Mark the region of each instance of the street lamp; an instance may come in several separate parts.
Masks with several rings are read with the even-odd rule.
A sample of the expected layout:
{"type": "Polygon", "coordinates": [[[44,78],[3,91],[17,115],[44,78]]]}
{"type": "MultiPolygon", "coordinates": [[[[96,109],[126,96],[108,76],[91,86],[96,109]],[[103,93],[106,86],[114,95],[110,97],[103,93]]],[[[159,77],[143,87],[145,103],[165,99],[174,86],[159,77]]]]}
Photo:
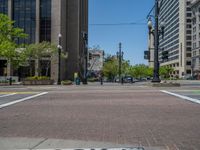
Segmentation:
{"type": "Polygon", "coordinates": [[[61,49],[62,51],[61,41],[62,35],[60,34],[58,35],[59,43],[57,47],[58,49],[58,79],[57,84],[60,85],[61,85],[61,76],[60,78],[61,71],[61,49]]]}
{"type": "MultiPolygon", "coordinates": [[[[159,12],[161,5],[163,1],[164,0],[161,0],[161,3],[160,0],[155,0],[155,17],[154,15],[155,21],[155,26],[153,29],[153,24],[151,20],[151,18],[149,18],[148,25],[149,30],[149,34],[153,34],[154,38],[154,49],[155,47],[154,54],[154,67],[153,78],[152,82],[159,83],[160,83],[161,79],[160,81],[159,72],[159,59],[158,55],[159,49],[159,38],[160,34],[164,35],[164,29],[165,25],[164,22],[161,22],[160,25],[160,30],[159,27],[159,12]]],[[[149,14],[148,18],[150,16],[149,14]]]]}
{"type": "Polygon", "coordinates": [[[122,43],[119,43],[119,52],[117,52],[117,57],[119,61],[119,67],[118,72],[119,78],[119,82],[123,84],[123,81],[121,76],[122,72],[122,70],[121,72],[123,58],[124,52],[123,53],[121,49],[122,47],[122,43]]]}

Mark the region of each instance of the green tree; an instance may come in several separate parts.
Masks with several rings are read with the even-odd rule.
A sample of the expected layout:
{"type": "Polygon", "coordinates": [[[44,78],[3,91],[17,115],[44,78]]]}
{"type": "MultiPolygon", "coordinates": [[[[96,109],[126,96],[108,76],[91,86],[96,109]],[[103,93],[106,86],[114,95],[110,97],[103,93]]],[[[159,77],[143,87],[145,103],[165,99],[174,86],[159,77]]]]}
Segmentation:
{"type": "Polygon", "coordinates": [[[133,77],[138,78],[147,77],[151,77],[152,75],[152,71],[153,73],[152,69],[147,66],[143,64],[137,64],[139,65],[131,66],[130,66],[129,70],[129,74],[133,77]]]}
{"type": "MultiPolygon", "coordinates": [[[[103,70],[104,76],[111,80],[115,80],[113,79],[118,76],[119,70],[119,61],[116,57],[111,55],[107,55],[107,57],[105,57],[103,70]]],[[[120,74],[125,76],[130,74],[129,73],[130,61],[128,60],[122,60],[121,69],[121,73],[123,74],[120,74]]]]}
{"type": "Polygon", "coordinates": [[[108,59],[107,57],[103,67],[103,72],[104,76],[108,78],[110,80],[114,80],[114,79],[118,74],[118,63],[117,59],[113,57],[109,57],[108,59]]]}
{"type": "Polygon", "coordinates": [[[171,73],[174,71],[174,68],[167,66],[163,66],[161,67],[160,68],[160,73],[159,71],[160,75],[161,76],[165,78],[169,78],[171,73]]]}
{"type": "Polygon", "coordinates": [[[24,55],[27,59],[26,63],[28,64],[26,65],[30,65],[32,60],[33,60],[37,61],[37,65],[35,66],[37,66],[36,71],[37,71],[39,76],[41,75],[41,71],[42,65],[45,65],[42,63],[40,63],[42,59],[42,58],[46,57],[44,58],[49,58],[49,60],[50,60],[48,64],[44,64],[48,66],[44,66],[47,68],[46,75],[49,73],[47,72],[49,67],[50,67],[50,62],[52,61],[53,55],[54,57],[57,53],[57,49],[55,45],[50,43],[51,42],[45,42],[44,40],[44,42],[33,44],[27,45],[25,49],[23,55],[24,53],[24,55]]]}
{"type": "Polygon", "coordinates": [[[14,27],[14,21],[10,20],[8,16],[3,14],[0,14],[0,57],[7,59],[7,61],[11,63],[15,68],[19,67],[20,64],[25,60],[24,55],[21,55],[21,53],[23,50],[20,45],[17,45],[15,41],[19,38],[26,38],[27,36],[28,35],[24,33],[23,29],[17,28],[14,27]]]}

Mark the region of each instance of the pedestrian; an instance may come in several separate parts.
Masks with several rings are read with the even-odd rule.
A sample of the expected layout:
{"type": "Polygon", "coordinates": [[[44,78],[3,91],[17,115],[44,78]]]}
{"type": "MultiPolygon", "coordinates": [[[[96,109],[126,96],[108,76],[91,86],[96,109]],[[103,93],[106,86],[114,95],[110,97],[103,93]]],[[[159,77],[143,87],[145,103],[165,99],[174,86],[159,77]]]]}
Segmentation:
{"type": "Polygon", "coordinates": [[[101,71],[100,76],[101,77],[99,77],[101,85],[103,85],[103,73],[101,71]]]}

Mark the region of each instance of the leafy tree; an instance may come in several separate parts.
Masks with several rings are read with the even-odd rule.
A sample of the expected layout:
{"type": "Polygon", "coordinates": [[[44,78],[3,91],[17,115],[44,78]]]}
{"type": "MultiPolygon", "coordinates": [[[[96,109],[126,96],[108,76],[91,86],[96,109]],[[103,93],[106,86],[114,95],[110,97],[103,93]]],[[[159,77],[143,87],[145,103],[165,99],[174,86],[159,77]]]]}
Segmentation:
{"type": "MultiPolygon", "coordinates": [[[[118,59],[115,56],[109,55],[108,54],[104,61],[103,73],[105,77],[106,77],[111,80],[115,80],[113,79],[118,76],[119,70],[119,63],[118,59]]],[[[125,76],[129,74],[130,61],[128,60],[122,60],[121,69],[122,76],[123,75],[125,76]]]]}
{"type": "Polygon", "coordinates": [[[3,14],[0,14],[0,57],[4,58],[13,65],[13,67],[17,68],[20,64],[22,62],[25,60],[24,55],[21,55],[21,53],[23,49],[20,48],[20,45],[17,45],[15,41],[16,39],[21,38],[26,38],[27,36],[28,35],[24,33],[23,29],[17,28],[14,27],[14,21],[10,20],[8,16],[3,14]]]}
{"type": "Polygon", "coordinates": [[[128,60],[123,60],[122,63],[122,74],[126,76],[127,75],[129,75],[130,61],[128,60]]]}
{"type": "Polygon", "coordinates": [[[48,70],[50,67],[50,61],[46,64],[40,63],[42,59],[42,58],[47,57],[45,58],[49,58],[49,60],[52,60],[52,58],[56,53],[57,55],[57,49],[55,45],[50,43],[51,42],[45,42],[44,40],[44,42],[33,44],[27,45],[25,49],[24,54],[26,56],[27,60],[27,64],[30,65],[32,60],[36,60],[38,64],[36,69],[38,73],[39,77],[41,74],[41,69],[42,67],[46,67],[47,68],[46,71],[46,75],[48,74],[48,70]],[[48,66],[43,66],[43,65],[47,65],[48,66]]]}
{"type": "Polygon", "coordinates": [[[114,80],[114,79],[118,74],[118,62],[116,58],[114,57],[109,57],[109,59],[106,59],[106,60],[103,67],[103,72],[104,76],[108,78],[110,80],[114,80]]]}
{"type": "Polygon", "coordinates": [[[159,72],[161,77],[162,76],[165,78],[169,78],[170,77],[170,73],[171,73],[175,70],[171,67],[165,66],[161,66],[163,67],[160,67],[160,72],[159,72]]]}
{"type": "Polygon", "coordinates": [[[136,78],[140,78],[145,77],[152,76],[152,69],[147,66],[143,64],[138,64],[140,65],[131,66],[129,69],[129,74],[134,77],[136,78]]]}

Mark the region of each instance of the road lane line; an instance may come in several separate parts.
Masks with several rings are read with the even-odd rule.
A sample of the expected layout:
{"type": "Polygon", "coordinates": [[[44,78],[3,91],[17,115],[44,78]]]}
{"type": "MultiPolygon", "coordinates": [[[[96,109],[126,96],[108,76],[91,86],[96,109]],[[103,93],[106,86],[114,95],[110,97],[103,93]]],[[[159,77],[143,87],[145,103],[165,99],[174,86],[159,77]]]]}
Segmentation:
{"type": "Polygon", "coordinates": [[[200,100],[196,99],[186,96],[181,95],[174,93],[163,90],[161,90],[161,92],[174,96],[185,100],[190,101],[194,103],[200,104],[200,100]]]}
{"type": "Polygon", "coordinates": [[[7,95],[8,94],[14,94],[12,93],[21,94],[37,94],[41,92],[18,92],[14,91],[12,92],[0,92],[0,94],[6,95],[5,94],[7,95]]]}
{"type": "Polygon", "coordinates": [[[27,97],[17,100],[7,103],[0,105],[0,109],[6,107],[7,107],[14,104],[22,102],[28,100],[38,97],[44,95],[45,95],[49,92],[42,92],[44,93],[40,93],[32,96],[27,97]]]}
{"type": "Polygon", "coordinates": [[[5,97],[16,95],[16,93],[12,93],[12,94],[1,95],[0,98],[5,97]]]}

